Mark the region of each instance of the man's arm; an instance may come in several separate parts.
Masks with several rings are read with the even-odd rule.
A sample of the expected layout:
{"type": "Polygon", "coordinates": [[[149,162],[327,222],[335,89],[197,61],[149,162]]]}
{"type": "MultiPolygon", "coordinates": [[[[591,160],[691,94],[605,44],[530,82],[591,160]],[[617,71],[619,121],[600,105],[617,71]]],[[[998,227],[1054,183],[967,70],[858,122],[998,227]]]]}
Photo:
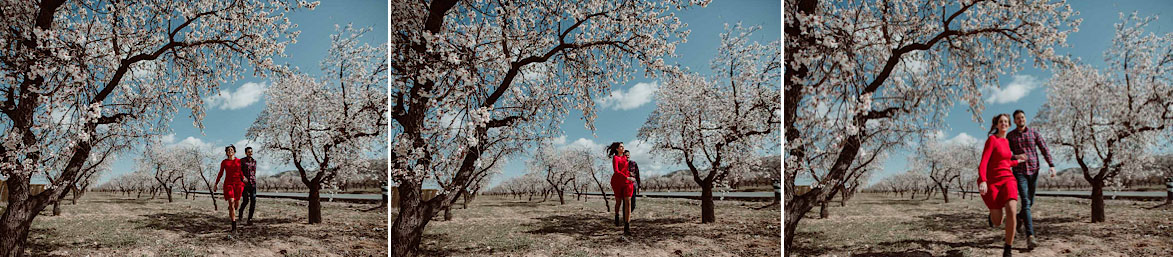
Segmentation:
{"type": "Polygon", "coordinates": [[[1051,154],[1050,154],[1044,139],[1036,133],[1034,133],[1034,139],[1035,143],[1045,159],[1049,166],[1053,168],[1055,166],[1053,163],[1051,154]]]}

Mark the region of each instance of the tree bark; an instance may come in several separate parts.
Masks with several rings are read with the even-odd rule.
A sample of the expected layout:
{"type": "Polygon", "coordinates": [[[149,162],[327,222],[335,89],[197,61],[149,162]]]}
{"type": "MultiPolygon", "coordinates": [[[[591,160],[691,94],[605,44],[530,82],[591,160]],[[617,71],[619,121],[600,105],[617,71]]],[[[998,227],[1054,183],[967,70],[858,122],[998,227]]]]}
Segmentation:
{"type": "Polygon", "coordinates": [[[825,201],[821,201],[819,215],[820,219],[825,219],[829,217],[828,206],[828,201],[824,200],[825,201]]]}
{"type": "Polygon", "coordinates": [[[702,183],[701,201],[702,213],[702,223],[713,223],[715,220],[714,205],[712,193],[713,182],[708,182],[706,183],[702,183]]]}
{"type": "Polygon", "coordinates": [[[306,185],[309,187],[308,208],[308,215],[310,224],[318,224],[322,222],[321,211],[320,186],[319,182],[314,182],[306,185]]]}
{"type": "Polygon", "coordinates": [[[1093,223],[1101,222],[1105,222],[1105,212],[1103,192],[1104,182],[1102,179],[1094,179],[1091,181],[1092,189],[1091,196],[1092,204],[1091,209],[1092,213],[1091,217],[1093,223]]]}

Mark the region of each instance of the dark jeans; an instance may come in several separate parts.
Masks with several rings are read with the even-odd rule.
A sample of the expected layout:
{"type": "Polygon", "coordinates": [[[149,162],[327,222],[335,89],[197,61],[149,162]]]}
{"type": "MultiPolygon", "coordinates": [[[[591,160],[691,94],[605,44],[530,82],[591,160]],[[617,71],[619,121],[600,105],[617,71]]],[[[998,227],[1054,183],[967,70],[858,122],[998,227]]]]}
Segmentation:
{"type": "Polygon", "coordinates": [[[1031,208],[1034,202],[1036,184],[1039,172],[1035,172],[1033,175],[1029,175],[1018,173],[1013,173],[1017,181],[1018,195],[1020,205],[1018,217],[1023,223],[1027,235],[1034,235],[1033,224],[1031,213],[1031,208]]]}
{"type": "Polygon", "coordinates": [[[636,202],[636,197],[638,193],[639,189],[639,184],[637,183],[634,184],[633,189],[632,196],[630,202],[631,208],[630,206],[631,211],[634,211],[635,210],[636,202]]]}
{"type": "Polygon", "coordinates": [[[244,188],[242,200],[241,204],[238,210],[238,218],[242,218],[246,206],[249,206],[249,211],[248,220],[251,222],[255,208],[256,202],[256,190],[255,185],[250,184],[246,184],[244,188]]]}

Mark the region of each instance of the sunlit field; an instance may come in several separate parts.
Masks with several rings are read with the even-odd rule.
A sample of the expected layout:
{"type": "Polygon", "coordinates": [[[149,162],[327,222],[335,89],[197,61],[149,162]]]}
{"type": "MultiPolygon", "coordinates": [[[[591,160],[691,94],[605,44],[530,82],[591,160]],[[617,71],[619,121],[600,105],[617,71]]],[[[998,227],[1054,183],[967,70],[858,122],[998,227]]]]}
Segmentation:
{"type": "MultiPolygon", "coordinates": [[[[1001,253],[1003,236],[1001,228],[988,228],[985,219],[987,213],[980,199],[951,197],[949,203],[944,203],[939,196],[925,201],[922,196],[914,200],[889,194],[860,193],[841,208],[837,202],[830,203],[830,218],[819,219],[817,210],[809,212],[796,233],[794,248],[787,251],[787,256],[993,256],[1001,253]]],[[[1032,251],[1026,251],[1025,235],[1019,234],[1016,239],[1013,252],[1027,256],[1163,256],[1173,251],[1173,208],[1149,209],[1161,203],[1150,201],[1115,200],[1106,201],[1107,222],[1090,223],[1090,199],[1037,197],[1033,210],[1035,231],[1040,244],[1032,251]]]]}
{"type": "Polygon", "coordinates": [[[330,202],[322,202],[323,223],[307,225],[305,201],[282,199],[259,199],[252,226],[243,226],[234,234],[227,233],[230,227],[223,199],[218,200],[220,211],[215,211],[207,195],[187,200],[180,193],[174,196],[175,202],[170,203],[164,198],[149,199],[146,194],[140,200],[120,194],[92,192],[79,200],[77,205],[63,203],[61,216],[52,216],[48,209],[33,222],[29,238],[28,253],[32,256],[387,256],[387,230],[386,208],[372,208],[376,205],[330,202]]]}
{"type": "Polygon", "coordinates": [[[443,221],[441,214],[427,225],[421,243],[421,256],[777,256],[780,251],[780,206],[758,210],[753,209],[769,203],[741,201],[716,201],[716,223],[700,224],[700,201],[683,199],[638,199],[631,221],[632,235],[628,240],[621,239],[622,227],[613,226],[613,212],[608,212],[599,197],[589,197],[587,201],[576,200],[571,195],[563,206],[553,197],[545,202],[536,197],[533,201],[501,196],[479,196],[466,210],[454,205],[452,221],[443,221]]]}

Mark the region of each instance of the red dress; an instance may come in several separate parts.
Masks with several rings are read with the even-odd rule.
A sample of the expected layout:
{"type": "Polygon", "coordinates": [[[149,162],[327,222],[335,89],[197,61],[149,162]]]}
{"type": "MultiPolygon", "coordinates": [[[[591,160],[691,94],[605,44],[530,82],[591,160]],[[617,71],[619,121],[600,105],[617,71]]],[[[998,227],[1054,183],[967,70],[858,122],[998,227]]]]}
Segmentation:
{"type": "Polygon", "coordinates": [[[628,161],[626,157],[620,156],[613,156],[613,166],[614,172],[611,178],[610,183],[616,197],[631,197],[634,189],[634,183],[626,179],[631,176],[630,172],[628,169],[628,161]]]}
{"type": "Polygon", "coordinates": [[[1014,159],[1006,138],[999,138],[995,136],[990,136],[987,140],[984,148],[980,165],[978,168],[979,172],[978,182],[986,181],[988,190],[982,198],[986,206],[990,209],[1002,209],[1009,200],[1017,200],[1018,193],[1017,182],[1012,172],[1011,167],[1019,164],[1019,161],[1014,159]]]}
{"type": "Polygon", "coordinates": [[[241,171],[241,166],[240,159],[236,159],[230,160],[226,159],[221,161],[221,171],[225,173],[225,180],[223,192],[226,200],[232,199],[239,200],[242,196],[244,184],[243,181],[243,175],[241,171]]]}

